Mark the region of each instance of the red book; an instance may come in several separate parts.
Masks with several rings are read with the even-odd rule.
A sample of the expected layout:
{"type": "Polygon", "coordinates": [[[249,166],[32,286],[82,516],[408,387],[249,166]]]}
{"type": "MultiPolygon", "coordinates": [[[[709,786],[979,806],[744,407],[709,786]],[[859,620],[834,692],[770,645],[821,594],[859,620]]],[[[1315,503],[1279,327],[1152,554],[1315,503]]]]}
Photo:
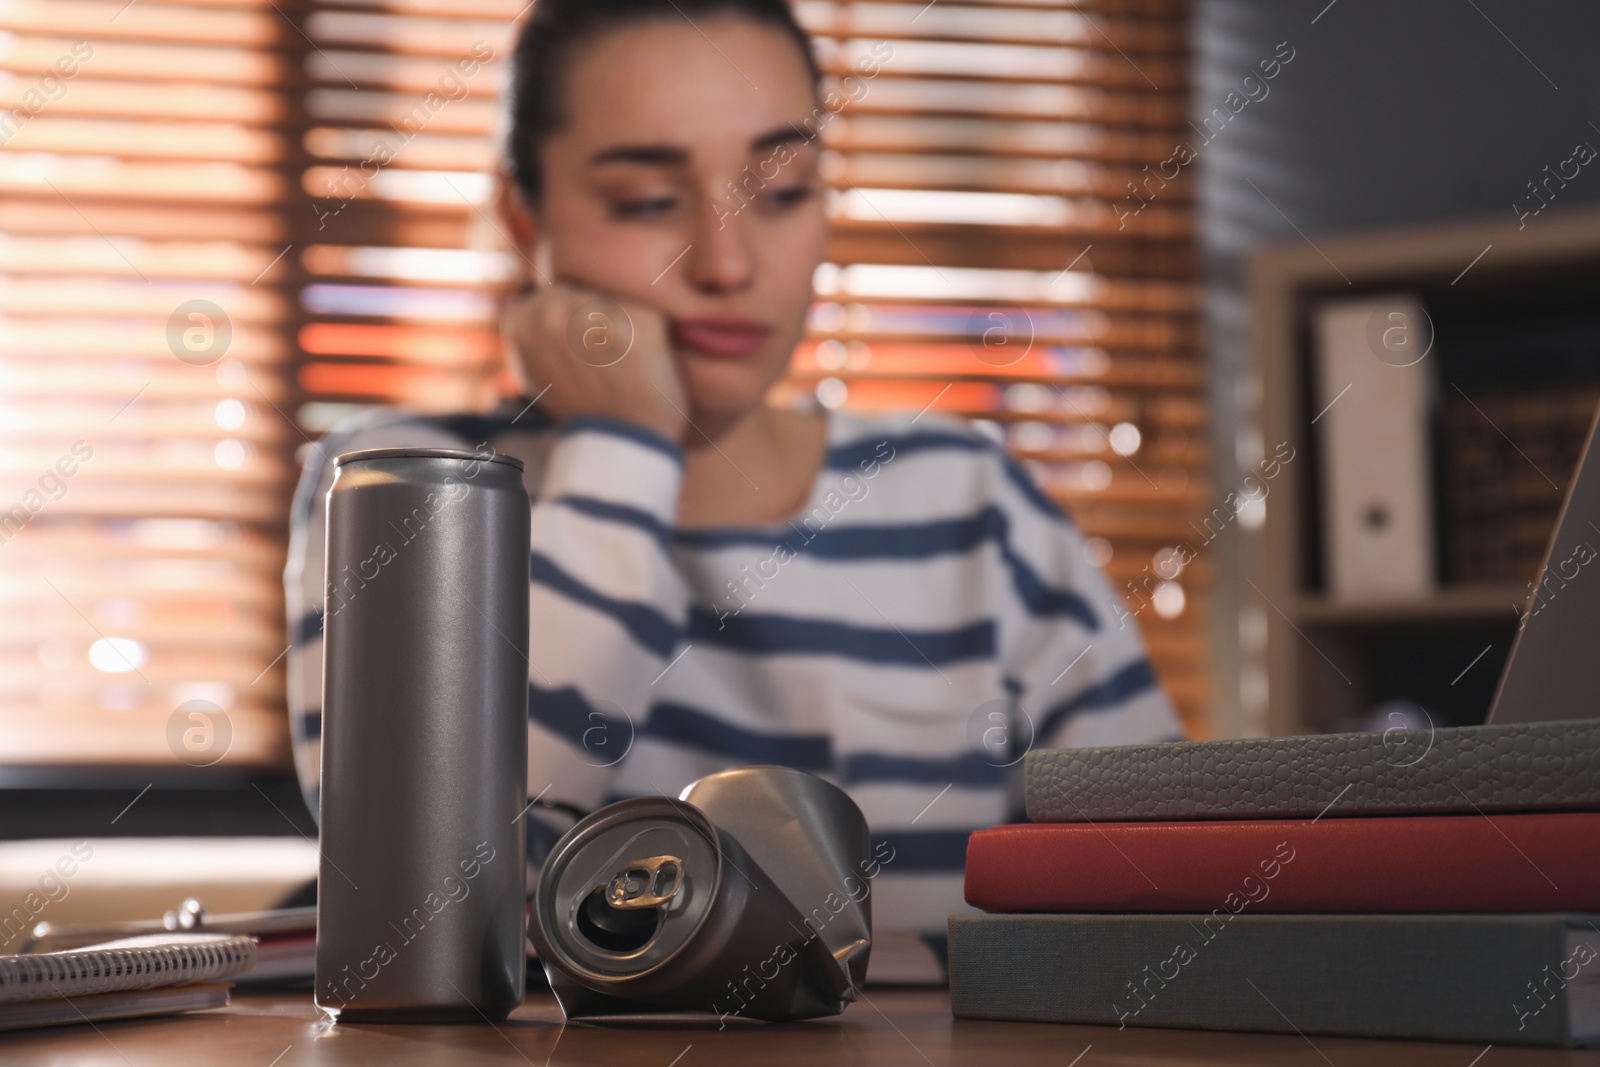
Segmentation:
{"type": "Polygon", "coordinates": [[[1210,913],[1219,909],[1234,913],[1427,913],[1600,912],[1600,811],[1525,814],[1162,823],[1066,823],[1010,825],[972,833],[967,850],[965,896],[968,903],[988,912],[1210,913]]]}

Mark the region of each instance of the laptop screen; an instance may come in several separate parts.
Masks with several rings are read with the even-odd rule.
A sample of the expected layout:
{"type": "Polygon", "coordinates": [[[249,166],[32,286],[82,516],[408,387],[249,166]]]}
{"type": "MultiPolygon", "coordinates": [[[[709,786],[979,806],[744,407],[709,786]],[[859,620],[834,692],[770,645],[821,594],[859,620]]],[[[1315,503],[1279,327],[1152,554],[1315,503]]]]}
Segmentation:
{"type": "Polygon", "coordinates": [[[1536,581],[1532,583],[1509,660],[1487,719],[1491,724],[1600,717],[1600,456],[1596,456],[1598,423],[1592,427],[1536,581]]]}

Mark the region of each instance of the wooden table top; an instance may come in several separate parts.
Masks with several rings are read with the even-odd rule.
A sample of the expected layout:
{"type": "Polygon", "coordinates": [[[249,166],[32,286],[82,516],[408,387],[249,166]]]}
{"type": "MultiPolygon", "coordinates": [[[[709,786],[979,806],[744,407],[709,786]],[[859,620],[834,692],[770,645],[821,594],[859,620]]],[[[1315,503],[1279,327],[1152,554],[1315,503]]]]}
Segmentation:
{"type": "Polygon", "coordinates": [[[474,1026],[332,1025],[325,1022],[305,992],[236,992],[230,1007],[183,1015],[0,1034],[0,1062],[10,1067],[41,1065],[84,1067],[182,1067],[223,1064],[233,1067],[333,1067],[337,1065],[500,1065],[630,1067],[712,1067],[718,1065],[848,1064],[875,1067],[1014,1067],[1025,1062],[1077,1067],[1292,1065],[1296,1067],[1486,1067],[1600,1064],[1600,1050],[1590,1052],[1331,1038],[956,1020],[950,1016],[948,992],[875,990],[837,1019],[790,1024],[732,1023],[720,1031],[715,1019],[563,1025],[559,1009],[548,993],[534,994],[503,1024],[474,1026]]]}

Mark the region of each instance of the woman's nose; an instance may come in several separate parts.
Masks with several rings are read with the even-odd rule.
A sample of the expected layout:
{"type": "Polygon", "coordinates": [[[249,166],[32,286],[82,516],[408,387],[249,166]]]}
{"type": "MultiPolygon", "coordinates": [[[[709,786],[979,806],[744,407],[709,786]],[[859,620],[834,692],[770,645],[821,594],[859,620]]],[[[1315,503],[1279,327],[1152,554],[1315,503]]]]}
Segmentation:
{"type": "Polygon", "coordinates": [[[692,245],[686,257],[689,278],[696,287],[711,293],[737,292],[749,287],[755,270],[755,259],[749,244],[747,228],[739,211],[731,211],[717,200],[708,200],[701,212],[692,245]]]}

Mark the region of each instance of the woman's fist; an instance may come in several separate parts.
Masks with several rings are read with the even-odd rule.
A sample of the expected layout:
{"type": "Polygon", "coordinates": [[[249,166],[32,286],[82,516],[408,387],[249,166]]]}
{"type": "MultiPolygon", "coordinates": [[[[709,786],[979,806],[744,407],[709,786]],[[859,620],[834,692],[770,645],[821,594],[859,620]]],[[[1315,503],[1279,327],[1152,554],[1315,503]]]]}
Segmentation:
{"type": "Polygon", "coordinates": [[[646,305],[557,282],[518,298],[507,310],[500,330],[509,350],[512,370],[525,394],[540,397],[540,407],[559,421],[577,415],[600,415],[631,422],[654,431],[675,442],[681,441],[688,421],[688,399],[672,355],[666,320],[660,311],[646,305]]]}

